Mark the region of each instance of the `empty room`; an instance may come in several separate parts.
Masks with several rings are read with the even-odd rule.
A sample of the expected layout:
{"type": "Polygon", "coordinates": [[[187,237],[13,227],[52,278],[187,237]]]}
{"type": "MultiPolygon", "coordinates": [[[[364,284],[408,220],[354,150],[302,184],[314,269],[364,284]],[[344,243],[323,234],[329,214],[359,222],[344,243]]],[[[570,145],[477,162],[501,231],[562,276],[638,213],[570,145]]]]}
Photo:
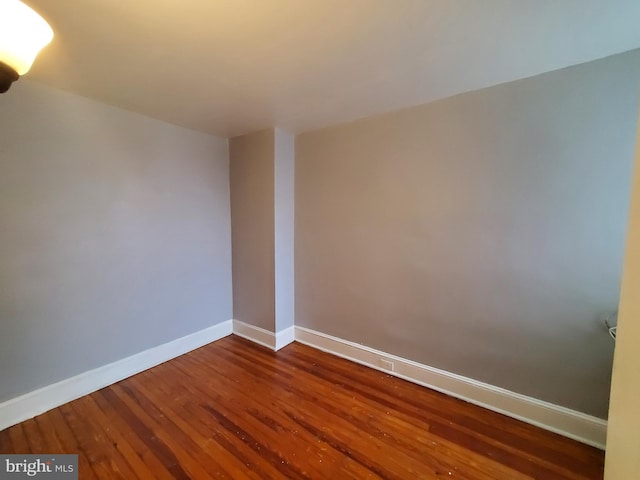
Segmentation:
{"type": "Polygon", "coordinates": [[[640,476],[640,341],[640,159],[638,145],[640,98],[640,3],[635,0],[205,0],[116,2],[104,0],[0,0],[0,325],[0,478],[119,479],[572,479],[637,480],[640,476]]]}

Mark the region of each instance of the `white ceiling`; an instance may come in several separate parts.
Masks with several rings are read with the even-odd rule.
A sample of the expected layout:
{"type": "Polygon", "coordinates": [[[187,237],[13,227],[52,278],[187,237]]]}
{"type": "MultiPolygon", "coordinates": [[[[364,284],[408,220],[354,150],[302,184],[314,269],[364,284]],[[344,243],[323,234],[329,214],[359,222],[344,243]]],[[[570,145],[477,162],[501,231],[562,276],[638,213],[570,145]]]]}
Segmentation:
{"type": "Polygon", "coordinates": [[[48,20],[55,32],[54,42],[41,53],[28,78],[179,125],[223,136],[232,136],[275,125],[299,132],[421,103],[587,61],[640,47],[640,0],[25,0],[48,20]]]}

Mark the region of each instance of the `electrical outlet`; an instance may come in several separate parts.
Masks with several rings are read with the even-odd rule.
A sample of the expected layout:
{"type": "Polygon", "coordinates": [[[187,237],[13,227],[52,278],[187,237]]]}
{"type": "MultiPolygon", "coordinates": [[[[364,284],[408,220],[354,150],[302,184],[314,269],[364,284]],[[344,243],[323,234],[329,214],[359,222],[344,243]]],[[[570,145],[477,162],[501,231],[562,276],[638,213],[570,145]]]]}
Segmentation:
{"type": "Polygon", "coordinates": [[[394,363],[390,361],[383,359],[379,359],[379,363],[380,367],[390,371],[394,371],[394,363]]]}

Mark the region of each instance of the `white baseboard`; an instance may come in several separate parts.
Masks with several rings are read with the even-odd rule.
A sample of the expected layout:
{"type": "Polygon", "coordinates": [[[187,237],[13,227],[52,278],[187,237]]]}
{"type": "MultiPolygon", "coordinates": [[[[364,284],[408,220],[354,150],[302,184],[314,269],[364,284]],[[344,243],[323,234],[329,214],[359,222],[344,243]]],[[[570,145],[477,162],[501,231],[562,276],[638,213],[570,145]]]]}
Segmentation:
{"type": "Polygon", "coordinates": [[[231,334],[235,334],[276,351],[295,340],[307,345],[444,393],[602,449],[605,445],[607,421],[517,393],[406,359],[355,343],[302,327],[292,327],[275,333],[235,320],[230,320],[112,363],[42,388],[7,401],[0,403],[0,430],[4,429],[107,386],[231,334]],[[381,366],[381,360],[393,363],[393,372],[381,366]]]}
{"type": "Polygon", "coordinates": [[[228,320],[213,326],[152,348],[131,356],[50,385],[1,403],[0,404],[0,430],[4,429],[31,418],[71,401],[155,366],[231,334],[233,329],[232,321],[228,320]]]}
{"type": "Polygon", "coordinates": [[[275,334],[272,332],[257,326],[250,325],[241,321],[233,319],[233,334],[254,342],[272,350],[275,350],[275,334]]]}
{"type": "Polygon", "coordinates": [[[275,338],[275,349],[276,351],[291,343],[293,343],[295,339],[295,328],[296,327],[292,326],[288,328],[280,331],[276,333],[275,338]]]}
{"type": "Polygon", "coordinates": [[[276,333],[274,333],[263,328],[251,325],[238,320],[233,320],[233,334],[241,337],[266,347],[272,350],[276,351],[293,342],[295,338],[295,330],[293,326],[276,333]]]}
{"type": "Polygon", "coordinates": [[[491,385],[435,368],[306,328],[295,326],[295,340],[304,344],[387,373],[520,420],[604,450],[605,446],[607,424],[605,420],[491,385]],[[382,367],[381,360],[393,363],[393,371],[382,367]]]}

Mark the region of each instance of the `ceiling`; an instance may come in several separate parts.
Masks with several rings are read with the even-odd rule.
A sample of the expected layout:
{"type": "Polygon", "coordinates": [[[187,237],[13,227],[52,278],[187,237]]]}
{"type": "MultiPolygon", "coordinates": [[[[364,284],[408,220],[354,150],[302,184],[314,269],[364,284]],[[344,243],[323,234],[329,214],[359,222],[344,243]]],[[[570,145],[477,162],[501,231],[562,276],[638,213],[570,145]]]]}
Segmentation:
{"type": "Polygon", "coordinates": [[[221,136],[233,136],[276,125],[296,133],[405,107],[607,56],[640,47],[640,0],[131,0],[24,0],[44,16],[55,31],[55,39],[41,54],[27,78],[172,123],[221,136]]]}

